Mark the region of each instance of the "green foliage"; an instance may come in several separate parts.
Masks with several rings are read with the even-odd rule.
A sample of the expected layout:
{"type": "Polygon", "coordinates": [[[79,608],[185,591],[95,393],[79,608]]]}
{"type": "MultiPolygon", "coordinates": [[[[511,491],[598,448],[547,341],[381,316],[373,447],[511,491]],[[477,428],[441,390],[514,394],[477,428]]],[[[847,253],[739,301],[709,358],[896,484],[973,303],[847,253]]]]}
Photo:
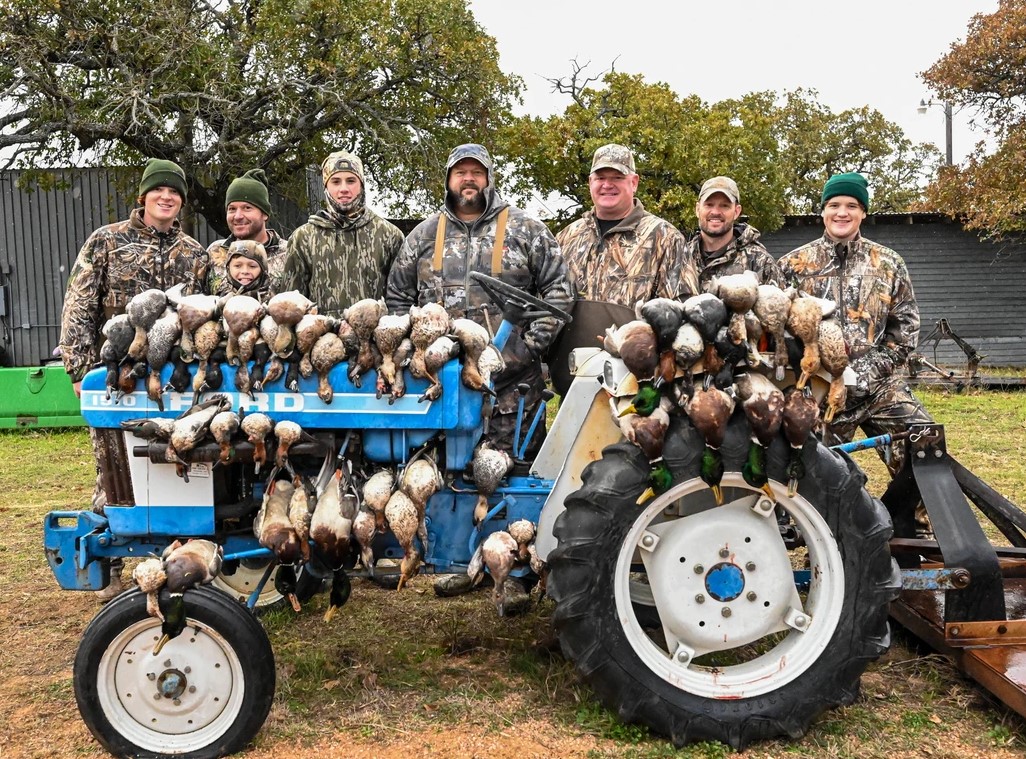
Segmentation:
{"type": "Polygon", "coordinates": [[[483,32],[462,0],[233,0],[211,4],[172,0],[0,0],[4,24],[0,31],[0,79],[10,109],[0,120],[0,147],[14,148],[10,164],[25,168],[93,162],[99,165],[137,165],[143,156],[156,156],[179,161],[189,177],[189,203],[215,225],[222,224],[226,184],[248,168],[265,167],[273,186],[299,201],[305,200],[305,168],[340,146],[360,153],[374,182],[390,194],[400,212],[435,201],[441,190],[441,163],[452,144],[485,135],[500,124],[521,87],[518,79],[500,72],[494,40],[483,32]]]}
{"type": "Polygon", "coordinates": [[[593,151],[602,144],[615,141],[633,148],[641,179],[637,195],[647,208],[683,229],[696,227],[696,198],[704,179],[724,173],[739,183],[744,211],[756,228],[769,232],[783,225],[783,214],[816,212],[823,183],[830,174],[841,171],[866,172],[873,188],[875,211],[907,210],[920,196],[920,186],[940,156],[932,146],[911,144],[900,128],[867,106],[834,114],[816,100],[816,92],[803,90],[787,93],[759,92],[709,105],[696,96],[679,96],[663,83],[648,83],[641,76],[614,72],[605,75],[597,87],[595,77],[585,78],[578,65],[569,80],[554,80],[554,86],[572,98],[564,113],[547,118],[520,117],[503,128],[496,139],[497,151],[511,174],[507,189],[524,198],[534,189],[544,196],[554,192],[572,201],[552,222],[560,227],[591,205],[587,180],[593,151]]]}

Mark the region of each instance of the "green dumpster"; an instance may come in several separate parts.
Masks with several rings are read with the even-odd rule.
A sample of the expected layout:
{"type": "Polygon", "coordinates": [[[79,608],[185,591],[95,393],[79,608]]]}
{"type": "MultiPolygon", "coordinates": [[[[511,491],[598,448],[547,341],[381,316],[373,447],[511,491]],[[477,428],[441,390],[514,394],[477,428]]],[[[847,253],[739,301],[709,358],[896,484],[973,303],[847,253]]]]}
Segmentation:
{"type": "Polygon", "coordinates": [[[33,367],[0,368],[0,429],[85,426],[85,422],[80,413],[80,404],[62,364],[33,367]]]}

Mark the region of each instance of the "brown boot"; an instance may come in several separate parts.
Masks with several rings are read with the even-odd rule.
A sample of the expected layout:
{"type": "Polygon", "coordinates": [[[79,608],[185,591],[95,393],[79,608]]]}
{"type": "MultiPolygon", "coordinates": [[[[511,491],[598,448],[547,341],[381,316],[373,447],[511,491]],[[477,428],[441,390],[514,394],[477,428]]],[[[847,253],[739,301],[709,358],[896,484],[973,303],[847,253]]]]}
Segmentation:
{"type": "Polygon", "coordinates": [[[110,568],[110,583],[104,588],[94,592],[94,595],[101,604],[105,604],[121,593],[125,589],[122,581],[122,575],[124,566],[123,559],[119,558],[111,559],[110,568]]]}

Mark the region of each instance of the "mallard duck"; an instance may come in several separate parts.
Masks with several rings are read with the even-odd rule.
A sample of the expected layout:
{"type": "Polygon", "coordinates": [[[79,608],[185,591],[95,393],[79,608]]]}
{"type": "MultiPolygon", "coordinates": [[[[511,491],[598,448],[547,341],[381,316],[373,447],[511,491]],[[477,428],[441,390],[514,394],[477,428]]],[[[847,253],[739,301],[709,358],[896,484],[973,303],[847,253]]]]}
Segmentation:
{"type": "Polygon", "coordinates": [[[237,367],[246,362],[239,354],[239,337],[244,333],[255,332],[251,343],[255,345],[256,339],[259,335],[259,325],[266,313],[266,307],[255,298],[245,295],[233,295],[227,299],[222,308],[222,316],[227,336],[227,345],[226,352],[230,365],[237,367]]]}
{"type": "Polygon", "coordinates": [[[128,349],[128,355],[137,362],[146,358],[148,338],[147,334],[154,324],[164,313],[168,304],[167,297],[164,291],[155,288],[151,288],[141,292],[129,299],[125,307],[125,313],[128,318],[128,322],[135,328],[135,336],[128,349]]]}
{"type": "Polygon", "coordinates": [[[418,399],[418,402],[438,400],[442,393],[442,385],[437,375],[445,364],[459,355],[459,343],[448,336],[442,336],[433,342],[424,352],[424,372],[427,379],[432,383],[418,399]]]}
{"type": "Polygon", "coordinates": [[[451,325],[451,319],[444,307],[435,303],[429,303],[422,307],[412,307],[409,312],[411,319],[411,328],[410,337],[414,347],[414,352],[411,358],[410,370],[414,377],[427,379],[424,361],[424,354],[428,347],[436,340],[449,332],[451,325]]]}
{"type": "Polygon", "coordinates": [[[659,365],[659,353],[655,331],[646,320],[634,320],[618,328],[611,334],[607,331],[611,346],[624,362],[628,370],[632,372],[639,381],[654,379],[659,365]]]}
{"type": "Polygon", "coordinates": [[[795,385],[800,389],[804,388],[810,377],[819,369],[820,363],[818,344],[819,327],[823,317],[823,311],[820,299],[808,297],[798,297],[792,302],[787,319],[787,327],[790,332],[801,341],[804,347],[804,352],[800,364],[800,375],[795,385]]]}
{"type": "Polygon", "coordinates": [[[187,615],[184,597],[185,591],[200,584],[210,583],[219,573],[223,557],[222,546],[207,540],[190,540],[184,544],[177,540],[165,549],[162,556],[164,570],[167,576],[166,585],[169,591],[167,602],[161,605],[158,597],[159,610],[163,618],[162,634],[151,654],[158,655],[167,642],[181,634],[186,627],[187,615]]]}
{"type": "Polygon", "coordinates": [[[315,343],[310,353],[310,362],[318,377],[318,396],[325,404],[330,404],[334,396],[334,392],[329,380],[329,373],[332,368],[346,359],[345,345],[335,332],[329,332],[320,336],[315,343]]]}
{"type": "Polygon", "coordinates": [[[673,478],[672,473],[665,461],[660,458],[653,462],[650,462],[650,469],[648,479],[649,485],[642,493],[636,501],[636,505],[642,505],[650,499],[669,490],[673,483],[673,478]]]}
{"type": "Polygon", "coordinates": [[[378,372],[376,387],[376,397],[380,398],[386,393],[391,393],[395,384],[397,375],[400,371],[395,361],[395,354],[402,342],[409,334],[411,322],[409,314],[393,315],[386,314],[380,318],[373,332],[373,339],[381,357],[378,372]]]}
{"type": "Polygon", "coordinates": [[[165,617],[159,607],[159,592],[165,585],[167,577],[163,567],[163,562],[160,558],[152,557],[141,562],[133,569],[132,576],[141,591],[147,596],[147,613],[163,622],[165,617]]]}
{"type": "Polygon", "coordinates": [[[204,323],[217,320],[223,300],[214,295],[194,294],[182,298],[175,303],[175,307],[179,315],[182,328],[182,334],[180,340],[180,351],[183,359],[187,362],[192,362],[195,356],[194,333],[204,323]]]}
{"type": "Polygon", "coordinates": [[[423,514],[416,503],[402,490],[398,489],[393,492],[384,508],[384,515],[390,528],[403,550],[403,556],[400,562],[400,578],[398,582],[397,591],[401,589],[417,571],[421,558],[413,541],[421,529],[423,514]]]}
{"type": "Polygon", "coordinates": [[[180,320],[177,313],[170,309],[166,309],[164,314],[153,325],[149,331],[146,361],[149,367],[149,375],[147,381],[147,396],[156,403],[160,411],[164,410],[162,395],[162,386],[160,375],[179,339],[181,332],[180,320]]]}
{"type": "Polygon", "coordinates": [[[278,328],[271,344],[272,352],[283,358],[289,357],[292,353],[295,343],[294,328],[306,313],[316,313],[316,306],[312,301],[297,290],[292,290],[276,294],[267,302],[267,312],[277,324],[278,328]]]}
{"type": "Polygon", "coordinates": [[[621,416],[621,427],[627,440],[640,448],[650,462],[661,458],[665,436],[670,420],[669,412],[672,408],[672,403],[666,398],[661,398],[656,408],[648,416],[634,415],[621,416]]]}
{"type": "Polygon", "coordinates": [[[757,373],[746,373],[738,376],[736,381],[738,395],[752,434],[747,458],[742,470],[743,477],[749,485],[762,489],[771,499],[776,500],[768,481],[766,470],[766,457],[768,448],[779,432],[783,421],[784,398],[783,393],[764,376],[757,373]]]}
{"type": "Polygon", "coordinates": [[[706,443],[701,462],[700,475],[713,491],[718,506],[723,504],[723,496],[720,484],[724,470],[720,449],[726,434],[727,425],[735,404],[733,396],[718,387],[714,386],[709,388],[697,388],[688,405],[687,414],[696,430],[701,434],[706,443]]]}
{"type": "Polygon", "coordinates": [[[311,361],[311,353],[318,339],[327,333],[335,333],[341,324],[340,320],[336,318],[319,314],[305,314],[295,328],[296,341],[295,350],[301,355],[299,370],[302,377],[309,378],[315,371],[311,361]]]}
{"type": "Polygon", "coordinates": [[[836,414],[844,410],[846,404],[847,394],[843,374],[849,363],[847,349],[842,329],[835,319],[823,319],[819,327],[818,342],[821,366],[832,376],[827,398],[827,404],[823,419],[824,424],[831,424],[836,414]]]}
{"type": "Polygon", "coordinates": [[[752,308],[754,313],[762,325],[765,331],[773,337],[775,345],[773,364],[775,368],[775,376],[778,381],[783,380],[788,357],[785,340],[785,330],[792,301],[797,292],[792,288],[781,290],[777,285],[759,285],[757,299],[752,308]]]}
{"type": "Polygon", "coordinates": [[[804,464],[801,457],[805,443],[819,423],[819,406],[809,390],[793,387],[785,395],[785,399],[782,425],[785,437],[790,445],[789,461],[787,466],[788,482],[788,495],[793,496],[797,491],[798,484],[805,474],[804,464]]]}
{"type": "Polygon", "coordinates": [[[232,451],[231,439],[239,429],[240,423],[238,416],[235,412],[228,410],[216,414],[211,421],[210,426],[211,434],[220,447],[219,462],[226,465],[229,461],[232,451]]]}
{"type": "Polygon", "coordinates": [[[730,331],[736,342],[747,342],[747,335],[744,316],[754,305],[758,296],[759,281],[755,273],[751,271],[744,272],[716,277],[712,280],[712,292],[721,299],[730,312],[729,320],[730,324],[730,331]]]}
{"type": "Polygon", "coordinates": [[[252,456],[255,466],[255,472],[258,473],[267,459],[266,448],[266,439],[271,433],[275,426],[273,420],[265,414],[258,412],[245,415],[240,422],[241,429],[247,436],[249,443],[253,445],[253,452],[252,456]]]}
{"type": "Polygon", "coordinates": [[[374,473],[365,483],[362,490],[364,504],[371,510],[375,517],[376,531],[383,531],[386,525],[385,518],[385,507],[396,487],[395,474],[393,470],[386,468],[374,473]]]}
{"type": "Polygon", "coordinates": [[[496,490],[504,477],[512,470],[513,464],[512,458],[506,451],[492,447],[487,441],[482,441],[474,451],[471,464],[474,482],[479,495],[473,514],[473,522],[476,526],[483,521],[489,510],[488,499],[496,490]]]}
{"type": "Polygon", "coordinates": [[[293,478],[294,489],[289,500],[288,511],[288,519],[299,541],[301,555],[304,562],[308,561],[310,557],[309,541],[311,534],[312,515],[317,502],[316,492],[308,480],[298,475],[293,478]]]}
{"type": "Polygon", "coordinates": [[[648,416],[658,407],[663,396],[661,391],[652,380],[643,380],[638,383],[638,390],[631,400],[630,404],[620,412],[619,416],[623,417],[629,415],[648,416]]]}
{"type": "Polygon", "coordinates": [[[261,545],[272,551],[279,563],[286,565],[297,564],[302,558],[302,547],[298,536],[289,519],[288,512],[295,489],[292,483],[286,480],[274,480],[265,491],[261,507],[253,523],[254,533],[261,545]]]}

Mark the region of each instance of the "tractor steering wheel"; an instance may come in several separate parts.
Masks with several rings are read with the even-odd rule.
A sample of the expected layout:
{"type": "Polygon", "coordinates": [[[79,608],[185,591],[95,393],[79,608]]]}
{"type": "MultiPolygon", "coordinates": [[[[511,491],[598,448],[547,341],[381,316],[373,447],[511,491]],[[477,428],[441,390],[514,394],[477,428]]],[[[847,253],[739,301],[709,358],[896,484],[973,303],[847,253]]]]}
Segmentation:
{"type": "Polygon", "coordinates": [[[518,315],[529,321],[542,317],[551,316],[566,324],[572,321],[571,315],[567,312],[498,279],[473,270],[468,276],[478,284],[503,312],[505,317],[507,303],[516,304],[518,315]],[[537,310],[522,310],[520,306],[530,306],[537,310]]]}

